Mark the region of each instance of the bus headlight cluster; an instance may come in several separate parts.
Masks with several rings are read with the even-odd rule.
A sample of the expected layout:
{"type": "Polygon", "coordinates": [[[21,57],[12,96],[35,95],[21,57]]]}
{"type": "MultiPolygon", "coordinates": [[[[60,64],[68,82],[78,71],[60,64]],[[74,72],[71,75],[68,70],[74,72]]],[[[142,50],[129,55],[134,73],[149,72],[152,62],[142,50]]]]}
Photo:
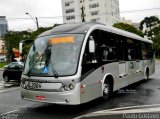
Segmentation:
{"type": "Polygon", "coordinates": [[[26,86],[25,82],[21,82],[21,87],[25,89],[26,87],[26,86]]]}
{"type": "Polygon", "coordinates": [[[21,87],[25,89],[27,89],[29,82],[27,81],[23,82],[21,82],[21,87]]]}
{"type": "Polygon", "coordinates": [[[63,85],[63,89],[66,91],[69,91],[74,89],[75,88],[75,84],[71,84],[67,85],[63,85]]]}

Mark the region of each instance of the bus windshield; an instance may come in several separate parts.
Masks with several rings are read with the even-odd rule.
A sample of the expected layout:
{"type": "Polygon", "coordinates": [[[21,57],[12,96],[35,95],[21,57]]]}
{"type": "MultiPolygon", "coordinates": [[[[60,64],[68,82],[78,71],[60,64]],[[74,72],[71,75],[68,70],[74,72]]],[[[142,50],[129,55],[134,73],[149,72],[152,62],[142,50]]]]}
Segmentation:
{"type": "Polygon", "coordinates": [[[61,76],[65,76],[74,75],[75,74],[77,70],[79,57],[81,49],[81,46],[84,38],[84,34],[62,34],[60,35],[55,35],[40,37],[36,39],[31,48],[27,57],[24,70],[24,74],[30,76],[54,76],[56,77],[61,76]]]}

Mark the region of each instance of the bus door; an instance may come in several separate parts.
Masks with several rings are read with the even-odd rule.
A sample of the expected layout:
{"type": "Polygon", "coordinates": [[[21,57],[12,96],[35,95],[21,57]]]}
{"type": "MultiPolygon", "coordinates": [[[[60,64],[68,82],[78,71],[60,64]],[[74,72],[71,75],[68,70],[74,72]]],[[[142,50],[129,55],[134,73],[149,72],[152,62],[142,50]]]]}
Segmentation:
{"type": "Polygon", "coordinates": [[[128,75],[127,68],[127,62],[123,61],[119,61],[119,77],[118,75],[119,79],[119,83],[120,85],[118,86],[123,87],[124,87],[128,85],[128,80],[127,79],[128,75]]]}
{"type": "Polygon", "coordinates": [[[142,67],[143,61],[141,60],[137,60],[136,63],[136,72],[135,72],[138,78],[137,80],[141,80],[143,76],[143,65],[142,67]]]}
{"type": "Polygon", "coordinates": [[[99,32],[98,30],[94,30],[90,35],[87,42],[83,58],[82,69],[81,86],[81,102],[83,103],[101,96],[102,88],[101,88],[102,86],[100,82],[101,79],[103,79],[103,74],[101,70],[98,58],[98,46],[97,42],[99,37],[99,32]]]}
{"type": "Polygon", "coordinates": [[[127,58],[126,56],[127,64],[128,72],[127,70],[128,74],[127,72],[128,76],[128,83],[131,84],[137,81],[138,79],[138,75],[136,73],[137,67],[137,63],[136,59],[137,55],[137,50],[138,52],[136,45],[136,41],[132,39],[128,38],[126,40],[126,54],[127,58]]]}
{"type": "Polygon", "coordinates": [[[118,59],[119,63],[119,69],[118,80],[119,78],[118,83],[118,87],[120,88],[124,87],[128,85],[128,79],[127,81],[128,74],[126,58],[124,57],[126,57],[126,53],[124,52],[126,52],[125,43],[125,37],[121,36],[117,36],[118,39],[117,44],[118,59]]]}
{"type": "Polygon", "coordinates": [[[127,64],[127,70],[128,68],[127,72],[128,78],[128,83],[131,84],[137,81],[138,78],[136,74],[136,61],[132,60],[133,61],[128,61],[127,64]]]}

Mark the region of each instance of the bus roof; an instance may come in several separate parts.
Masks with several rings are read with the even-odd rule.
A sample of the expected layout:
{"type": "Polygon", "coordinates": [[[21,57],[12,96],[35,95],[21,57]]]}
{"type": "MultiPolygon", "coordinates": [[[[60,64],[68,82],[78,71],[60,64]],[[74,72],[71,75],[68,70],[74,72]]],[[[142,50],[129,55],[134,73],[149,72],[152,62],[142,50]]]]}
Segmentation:
{"type": "Polygon", "coordinates": [[[59,34],[74,33],[85,33],[85,34],[91,29],[99,29],[114,33],[120,35],[127,37],[128,37],[139,40],[144,41],[149,43],[153,43],[152,41],[141,37],[137,35],[123,30],[110,26],[99,23],[93,22],[80,22],[82,23],[78,23],[66,24],[55,27],[52,29],[45,32],[40,35],[39,36],[39,37],[49,35],[59,34]]]}
{"type": "Polygon", "coordinates": [[[95,25],[99,24],[98,23],[88,22],[84,22],[80,23],[76,23],[70,24],[65,24],[55,27],[52,29],[41,34],[40,36],[48,35],[52,34],[56,34],[69,33],[86,33],[89,29],[95,25]]]}

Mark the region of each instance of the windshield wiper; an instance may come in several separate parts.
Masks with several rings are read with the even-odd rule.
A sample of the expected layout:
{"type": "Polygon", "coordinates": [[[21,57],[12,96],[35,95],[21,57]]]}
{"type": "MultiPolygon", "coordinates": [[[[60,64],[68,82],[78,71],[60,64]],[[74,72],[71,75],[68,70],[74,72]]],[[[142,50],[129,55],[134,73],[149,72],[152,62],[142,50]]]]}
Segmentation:
{"type": "Polygon", "coordinates": [[[48,45],[46,51],[45,49],[46,58],[45,65],[48,66],[50,62],[52,66],[51,65],[52,69],[52,70],[54,74],[55,78],[58,78],[59,76],[51,60],[51,48],[53,47],[48,45]]]}
{"type": "Polygon", "coordinates": [[[30,69],[27,74],[29,78],[30,76],[30,74],[33,68],[37,62],[38,62],[42,55],[40,55],[36,61],[35,60],[35,64],[34,62],[32,66],[30,69]]]}
{"type": "MultiPolygon", "coordinates": [[[[31,74],[32,68],[33,68],[35,64],[33,64],[31,68],[29,70],[27,74],[28,77],[30,77],[30,72],[31,74]]],[[[34,53],[36,49],[35,45],[35,42],[33,42],[33,49],[34,53]]],[[[40,55],[37,61],[39,60],[41,56],[40,55]]],[[[33,60],[34,60],[34,59],[33,58],[33,60]]]]}
{"type": "Polygon", "coordinates": [[[55,78],[58,78],[59,76],[55,68],[54,67],[53,63],[50,61],[50,62],[52,66],[52,70],[54,74],[55,78]]]}

